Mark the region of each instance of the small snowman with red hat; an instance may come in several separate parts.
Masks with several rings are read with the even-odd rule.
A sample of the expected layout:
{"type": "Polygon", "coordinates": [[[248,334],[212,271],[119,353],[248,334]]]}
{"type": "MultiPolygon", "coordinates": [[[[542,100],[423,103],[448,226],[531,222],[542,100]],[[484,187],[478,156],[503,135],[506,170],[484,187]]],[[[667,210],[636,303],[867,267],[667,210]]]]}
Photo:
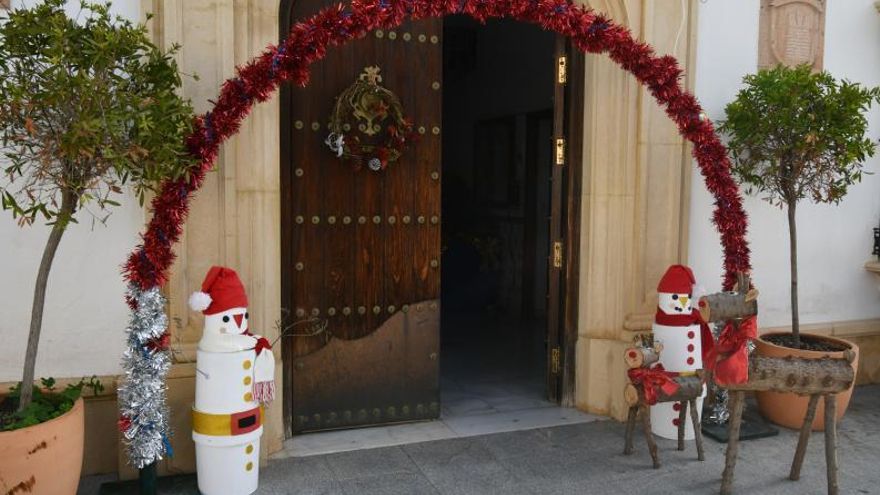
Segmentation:
{"type": "Polygon", "coordinates": [[[261,336],[250,333],[248,325],[249,316],[246,292],[236,272],[229,268],[213,266],[206,276],[200,291],[192,294],[189,299],[189,307],[204,314],[203,335],[198,345],[195,402],[193,409],[193,437],[196,447],[198,486],[202,494],[248,495],[256,491],[258,484],[259,457],[263,418],[263,406],[274,398],[274,359],[269,341],[261,336]]]}
{"type": "MultiPolygon", "coordinates": [[[[660,281],[657,289],[659,302],[652,328],[654,340],[662,344],[658,362],[668,371],[688,373],[703,368],[703,356],[713,345],[712,335],[708,327],[703,321],[697,308],[694,295],[696,281],[691,269],[683,265],[674,265],[669,268],[660,281]]],[[[651,423],[653,432],[663,438],[677,439],[677,433],[681,404],[676,401],[651,405],[651,423]]],[[[695,438],[691,421],[685,421],[685,439],[695,438]]],[[[703,398],[697,399],[697,412],[701,414],[703,398]]]]}

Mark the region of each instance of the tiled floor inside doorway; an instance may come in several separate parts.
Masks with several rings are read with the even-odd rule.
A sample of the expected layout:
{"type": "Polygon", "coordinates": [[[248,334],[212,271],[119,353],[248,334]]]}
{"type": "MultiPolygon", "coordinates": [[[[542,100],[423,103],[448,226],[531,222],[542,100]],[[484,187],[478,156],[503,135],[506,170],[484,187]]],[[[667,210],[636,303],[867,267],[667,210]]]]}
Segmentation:
{"type": "Polygon", "coordinates": [[[500,315],[482,312],[468,315],[444,314],[444,331],[441,355],[441,418],[432,421],[297,435],[285,442],[285,447],[275,458],[300,457],[445,439],[469,437],[495,433],[542,428],[596,421],[604,418],[569,408],[560,407],[545,399],[543,344],[540,331],[532,332],[520,321],[504,322],[500,315]]]}

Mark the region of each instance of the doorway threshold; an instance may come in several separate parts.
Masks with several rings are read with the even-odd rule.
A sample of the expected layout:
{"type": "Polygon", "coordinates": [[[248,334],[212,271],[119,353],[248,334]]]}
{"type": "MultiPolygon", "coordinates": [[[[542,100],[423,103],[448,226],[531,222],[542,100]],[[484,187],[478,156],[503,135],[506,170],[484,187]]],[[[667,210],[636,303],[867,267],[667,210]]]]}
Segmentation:
{"type": "Polygon", "coordinates": [[[393,446],[431,441],[541,428],[606,420],[610,418],[582,412],[574,408],[566,408],[547,403],[547,407],[534,407],[518,410],[473,414],[443,414],[440,419],[431,421],[301,434],[285,441],[283,449],[270,457],[274,459],[300,457],[393,446]]]}

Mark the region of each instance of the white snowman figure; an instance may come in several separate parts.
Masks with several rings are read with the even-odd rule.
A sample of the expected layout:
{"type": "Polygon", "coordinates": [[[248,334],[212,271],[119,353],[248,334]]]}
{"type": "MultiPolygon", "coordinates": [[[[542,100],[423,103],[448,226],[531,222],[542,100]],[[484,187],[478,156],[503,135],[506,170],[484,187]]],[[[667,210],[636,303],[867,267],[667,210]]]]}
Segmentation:
{"type": "MultiPolygon", "coordinates": [[[[681,265],[674,265],[669,268],[660,281],[657,289],[659,302],[652,328],[654,339],[662,344],[659,361],[667,371],[686,372],[703,368],[702,353],[704,346],[711,346],[712,337],[707,326],[702,325],[696,305],[694,294],[695,277],[689,267],[681,265]],[[711,342],[703,342],[707,337],[711,342]]],[[[676,439],[679,419],[679,414],[682,404],[678,402],[668,402],[651,405],[651,424],[654,433],[663,438],[676,439]]],[[[685,439],[694,439],[694,433],[689,411],[685,421],[685,439]]],[[[696,400],[697,413],[701,415],[705,386],[702,396],[696,400]]]]}
{"type": "Polygon", "coordinates": [[[229,268],[214,266],[209,271],[199,291],[189,297],[189,306],[196,311],[202,311],[205,317],[202,337],[198,345],[195,402],[193,409],[193,438],[196,445],[197,478],[200,492],[206,495],[246,495],[255,492],[258,486],[260,439],[263,429],[263,406],[274,398],[274,359],[269,341],[248,331],[248,303],[245,290],[235,271],[229,268]]]}

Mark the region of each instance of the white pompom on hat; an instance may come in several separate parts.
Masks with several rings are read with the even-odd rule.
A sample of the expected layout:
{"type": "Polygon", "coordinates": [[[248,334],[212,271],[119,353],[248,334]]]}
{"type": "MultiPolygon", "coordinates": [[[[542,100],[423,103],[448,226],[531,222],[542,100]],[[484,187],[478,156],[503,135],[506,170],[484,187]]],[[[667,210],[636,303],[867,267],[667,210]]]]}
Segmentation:
{"type": "Polygon", "coordinates": [[[188,303],[189,307],[194,311],[204,311],[212,304],[212,299],[210,295],[204,292],[196,291],[191,294],[189,298],[188,303]]]}

